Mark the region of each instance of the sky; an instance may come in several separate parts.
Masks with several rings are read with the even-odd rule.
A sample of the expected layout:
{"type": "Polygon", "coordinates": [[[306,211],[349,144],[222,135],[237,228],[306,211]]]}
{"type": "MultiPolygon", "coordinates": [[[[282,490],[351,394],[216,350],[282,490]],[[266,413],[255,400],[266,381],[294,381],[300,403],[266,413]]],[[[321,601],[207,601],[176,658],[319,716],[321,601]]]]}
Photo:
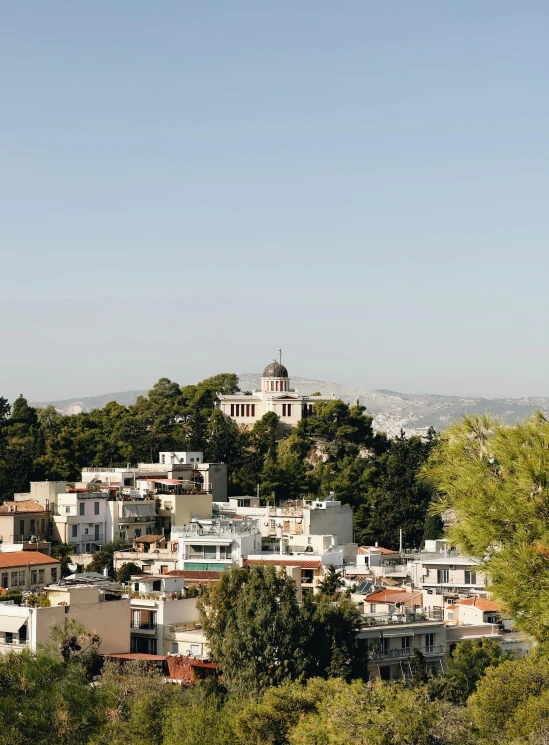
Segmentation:
{"type": "Polygon", "coordinates": [[[186,384],[222,372],[260,372],[281,347],[290,374],[373,389],[494,397],[549,396],[549,166],[549,6],[546,1],[325,0],[124,1],[25,0],[0,6],[0,396],[42,401],[148,388],[162,376],[186,384]]]}

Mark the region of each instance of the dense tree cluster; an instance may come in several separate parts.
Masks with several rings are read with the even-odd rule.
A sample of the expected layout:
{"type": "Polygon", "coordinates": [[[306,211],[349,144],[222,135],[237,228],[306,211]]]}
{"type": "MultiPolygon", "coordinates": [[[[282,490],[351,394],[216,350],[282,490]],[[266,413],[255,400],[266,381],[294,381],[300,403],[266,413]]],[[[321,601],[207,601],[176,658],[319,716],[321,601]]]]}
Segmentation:
{"type": "Polygon", "coordinates": [[[473,646],[465,655],[479,673],[473,692],[467,699],[454,676],[442,676],[405,685],[338,678],[312,677],[289,681],[253,693],[228,689],[223,682],[207,681],[187,690],[165,684],[160,673],[140,662],[129,662],[122,671],[117,663],[103,662],[100,683],[91,683],[101,664],[93,650],[98,640],[75,626],[59,630],[57,649],[43,649],[36,655],[26,652],[0,656],[0,745],[202,745],[206,741],[212,745],[444,745],[546,745],[549,732],[549,663],[542,656],[531,654],[522,660],[496,659],[487,667],[478,666],[473,646]],[[459,696],[451,698],[457,685],[459,696]]]}
{"type": "Polygon", "coordinates": [[[405,546],[418,546],[424,537],[438,537],[441,529],[440,519],[426,516],[432,490],[417,478],[433,446],[434,438],[402,437],[391,440],[373,431],[372,419],[360,405],[350,406],[339,400],[315,403],[313,413],[289,433],[281,427],[278,417],[272,412],[268,413],[249,430],[241,429],[215,406],[218,393],[230,394],[238,391],[238,377],[227,372],[184,387],[165,378],[159,380],[146,396],[139,397],[134,405],[125,406],[112,402],[101,409],[70,416],[61,414],[52,407],[39,410],[30,407],[21,395],[10,408],[6,399],[0,398],[0,499],[11,499],[14,492],[28,490],[30,480],[78,480],[83,466],[119,466],[155,461],[160,451],[203,450],[207,461],[228,463],[230,494],[260,494],[266,500],[326,497],[333,491],[340,500],[355,507],[357,541],[371,544],[376,540],[390,548],[398,547],[399,529],[403,529],[405,546]]]}

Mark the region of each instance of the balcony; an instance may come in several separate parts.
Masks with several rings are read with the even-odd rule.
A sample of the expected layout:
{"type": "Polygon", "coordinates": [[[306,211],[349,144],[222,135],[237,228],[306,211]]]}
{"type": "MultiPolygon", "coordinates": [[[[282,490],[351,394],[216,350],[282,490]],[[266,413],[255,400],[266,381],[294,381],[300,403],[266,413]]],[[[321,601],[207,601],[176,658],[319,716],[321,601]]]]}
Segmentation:
{"type": "Polygon", "coordinates": [[[436,645],[432,646],[415,648],[413,647],[397,649],[377,650],[372,650],[368,652],[368,658],[370,661],[379,660],[393,660],[406,659],[412,656],[414,652],[414,649],[418,649],[425,657],[442,656],[445,654],[445,645],[436,645]]]}
{"type": "Polygon", "coordinates": [[[157,625],[156,621],[143,622],[139,621],[131,621],[131,629],[135,630],[146,631],[156,631],[157,625]]]}

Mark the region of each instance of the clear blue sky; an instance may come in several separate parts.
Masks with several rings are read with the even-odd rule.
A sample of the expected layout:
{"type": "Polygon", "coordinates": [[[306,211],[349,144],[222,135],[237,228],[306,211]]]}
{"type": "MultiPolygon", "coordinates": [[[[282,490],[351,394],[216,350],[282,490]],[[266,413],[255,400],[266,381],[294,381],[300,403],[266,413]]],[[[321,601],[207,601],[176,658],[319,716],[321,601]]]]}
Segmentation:
{"type": "Polygon", "coordinates": [[[290,373],[348,384],[405,391],[496,396],[549,395],[549,166],[549,7],[546,0],[284,1],[226,0],[222,2],[26,0],[0,8],[0,249],[0,395],[45,400],[149,387],[162,375],[185,384],[222,371],[260,371],[282,345],[290,373]]]}

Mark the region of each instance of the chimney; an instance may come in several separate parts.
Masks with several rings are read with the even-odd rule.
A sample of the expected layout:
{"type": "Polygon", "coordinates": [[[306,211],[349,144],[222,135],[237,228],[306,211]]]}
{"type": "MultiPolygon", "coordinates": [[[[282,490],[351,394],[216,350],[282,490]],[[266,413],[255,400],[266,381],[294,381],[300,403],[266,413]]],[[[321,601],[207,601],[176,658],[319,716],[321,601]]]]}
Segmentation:
{"type": "Polygon", "coordinates": [[[375,541],[375,544],[374,544],[377,549],[378,546],[378,541],[375,541]]]}

